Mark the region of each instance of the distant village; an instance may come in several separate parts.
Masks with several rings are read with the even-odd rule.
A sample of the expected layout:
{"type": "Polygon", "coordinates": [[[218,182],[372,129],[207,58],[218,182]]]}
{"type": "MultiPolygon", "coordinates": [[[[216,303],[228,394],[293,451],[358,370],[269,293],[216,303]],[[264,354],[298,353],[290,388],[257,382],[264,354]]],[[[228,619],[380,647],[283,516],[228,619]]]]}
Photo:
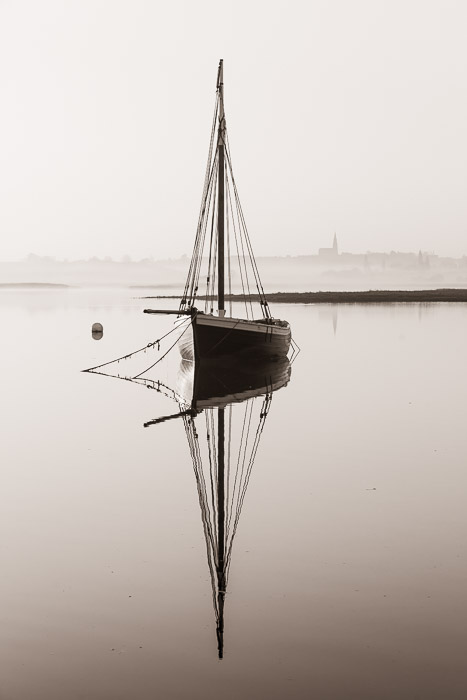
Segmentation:
{"type": "Polygon", "coordinates": [[[370,267],[379,266],[384,269],[387,266],[405,268],[410,267],[427,268],[439,266],[445,266],[454,268],[467,265],[467,254],[459,258],[441,257],[432,252],[425,252],[419,249],[418,253],[410,252],[401,252],[391,251],[388,253],[368,252],[359,254],[351,253],[339,252],[338,242],[336,233],[334,235],[332,248],[319,248],[317,256],[305,256],[311,261],[325,264],[354,265],[365,267],[370,267]]]}
{"type": "MultiPolygon", "coordinates": [[[[434,253],[420,250],[416,252],[377,252],[355,253],[340,252],[337,235],[334,235],[331,247],[320,247],[316,255],[258,257],[257,262],[264,283],[270,291],[309,291],[323,289],[376,289],[458,287],[467,287],[467,255],[457,258],[439,256],[434,253]]],[[[0,285],[5,286],[21,284],[58,284],[72,286],[118,285],[122,286],[159,288],[180,290],[183,286],[189,263],[187,254],[177,259],[157,260],[150,258],[133,260],[127,255],[117,261],[109,257],[101,258],[94,257],[84,260],[63,260],[30,254],[24,260],[13,262],[0,262],[0,285]]]]}
{"type": "MultiPolygon", "coordinates": [[[[455,268],[467,266],[467,255],[457,258],[439,256],[433,252],[420,251],[416,252],[400,252],[392,250],[388,252],[376,252],[356,253],[340,252],[337,235],[335,233],[331,247],[320,247],[317,254],[312,254],[293,256],[260,256],[258,259],[304,263],[335,266],[381,267],[406,268],[412,267],[425,268],[441,266],[455,268]]],[[[125,255],[117,261],[109,256],[99,258],[94,256],[86,259],[78,260],[60,260],[53,257],[36,255],[31,253],[23,260],[18,262],[36,264],[63,264],[67,265],[94,264],[140,265],[155,264],[174,264],[188,260],[188,256],[184,255],[179,258],[170,258],[166,260],[158,260],[153,257],[134,260],[129,255],[125,255]]]]}

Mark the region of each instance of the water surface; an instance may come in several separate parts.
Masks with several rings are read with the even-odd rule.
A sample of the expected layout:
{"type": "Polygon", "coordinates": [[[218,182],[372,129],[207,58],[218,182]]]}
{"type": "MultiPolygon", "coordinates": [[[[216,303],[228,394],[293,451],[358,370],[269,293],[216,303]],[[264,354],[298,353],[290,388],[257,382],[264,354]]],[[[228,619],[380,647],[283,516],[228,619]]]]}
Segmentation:
{"type": "MultiPolygon", "coordinates": [[[[143,423],[179,409],[166,395],[126,382],[79,371],[148,344],[171,328],[172,319],[141,314],[146,302],[131,298],[126,290],[0,291],[3,367],[1,413],[2,424],[0,509],[3,574],[1,579],[0,696],[3,700],[198,698],[387,698],[465,698],[467,690],[467,546],[465,397],[467,386],[467,308],[463,305],[275,306],[276,315],[290,319],[301,353],[293,364],[290,384],[274,393],[248,485],[233,545],[225,608],[224,658],[219,661],[209,569],[197,487],[183,422],[177,419],[144,429],[143,423]],[[96,342],[90,333],[93,322],[103,323],[104,337],[96,342]]],[[[173,352],[149,375],[173,386],[179,360],[173,352]]],[[[133,360],[141,371],[158,357],[155,348],[133,360]]],[[[128,361],[121,362],[117,372],[128,374],[128,361]]]]}

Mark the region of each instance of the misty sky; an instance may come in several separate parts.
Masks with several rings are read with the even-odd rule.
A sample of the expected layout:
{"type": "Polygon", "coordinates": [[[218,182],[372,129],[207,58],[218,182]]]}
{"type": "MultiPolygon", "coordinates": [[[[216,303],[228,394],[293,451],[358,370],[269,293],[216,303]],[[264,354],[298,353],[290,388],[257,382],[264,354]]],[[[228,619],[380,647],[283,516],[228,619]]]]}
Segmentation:
{"type": "Polygon", "coordinates": [[[161,2],[138,0],[0,0],[0,64],[1,90],[0,129],[0,259],[18,259],[29,253],[71,258],[96,256],[175,257],[191,252],[204,176],[219,57],[224,58],[226,113],[235,174],[256,254],[309,254],[330,243],[335,230],[342,250],[429,250],[448,255],[467,254],[467,87],[467,2],[438,0],[210,1],[161,2]]]}

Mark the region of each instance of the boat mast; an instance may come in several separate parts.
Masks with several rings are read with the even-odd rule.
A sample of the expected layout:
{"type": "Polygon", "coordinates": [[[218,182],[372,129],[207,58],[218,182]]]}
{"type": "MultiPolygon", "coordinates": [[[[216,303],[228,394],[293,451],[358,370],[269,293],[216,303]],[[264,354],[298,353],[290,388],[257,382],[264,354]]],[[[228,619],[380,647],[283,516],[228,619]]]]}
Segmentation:
{"type": "Polygon", "coordinates": [[[224,288],[225,290],[224,271],[225,266],[224,257],[224,211],[225,207],[224,194],[225,162],[225,134],[226,128],[224,110],[223,85],[223,60],[221,59],[219,64],[217,84],[217,88],[219,95],[219,116],[218,139],[217,149],[218,153],[218,214],[217,218],[218,236],[218,316],[223,317],[225,313],[224,288]]]}

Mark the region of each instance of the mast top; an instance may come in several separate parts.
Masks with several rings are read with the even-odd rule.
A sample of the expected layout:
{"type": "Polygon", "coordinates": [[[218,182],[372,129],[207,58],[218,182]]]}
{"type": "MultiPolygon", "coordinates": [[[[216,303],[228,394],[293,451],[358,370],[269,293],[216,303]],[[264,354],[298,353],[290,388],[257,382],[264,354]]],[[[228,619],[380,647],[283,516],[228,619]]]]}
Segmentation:
{"type": "Polygon", "coordinates": [[[217,88],[218,90],[222,88],[223,86],[223,59],[220,59],[219,64],[217,80],[217,88]]]}
{"type": "Polygon", "coordinates": [[[219,64],[217,79],[217,90],[219,98],[219,116],[218,139],[218,145],[224,145],[225,141],[226,123],[225,119],[224,104],[224,94],[223,71],[223,59],[220,59],[219,64]]]}

